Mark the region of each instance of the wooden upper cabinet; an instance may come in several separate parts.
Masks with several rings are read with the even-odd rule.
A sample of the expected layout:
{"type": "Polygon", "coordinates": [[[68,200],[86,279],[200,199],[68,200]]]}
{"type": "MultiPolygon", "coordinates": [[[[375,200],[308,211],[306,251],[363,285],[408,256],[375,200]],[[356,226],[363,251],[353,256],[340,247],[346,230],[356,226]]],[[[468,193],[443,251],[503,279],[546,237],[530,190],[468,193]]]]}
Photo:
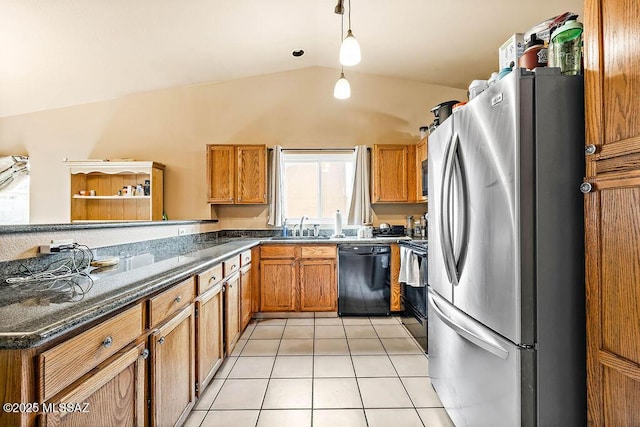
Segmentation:
{"type": "Polygon", "coordinates": [[[207,152],[208,178],[208,202],[219,204],[233,204],[235,196],[234,186],[235,166],[235,154],[234,146],[230,145],[207,145],[207,152]]]}
{"type": "Polygon", "coordinates": [[[415,185],[416,181],[415,162],[415,145],[379,145],[375,144],[373,150],[372,163],[373,189],[372,203],[405,203],[416,202],[416,189],[415,185]]]}
{"type": "Polygon", "coordinates": [[[416,145],[416,156],[415,154],[416,164],[415,169],[416,175],[416,186],[415,184],[416,192],[416,200],[420,202],[421,201],[427,201],[427,196],[422,196],[422,162],[427,160],[427,138],[425,137],[419,141],[416,145]]]}
{"type": "Polygon", "coordinates": [[[217,204],[266,204],[266,145],[207,145],[208,203],[217,204]]]}
{"type": "Polygon", "coordinates": [[[597,146],[597,152],[587,164],[588,169],[587,176],[593,176],[605,173],[617,173],[634,171],[632,175],[637,176],[640,163],[638,153],[640,149],[640,116],[637,112],[638,98],[640,91],[640,68],[638,63],[640,56],[640,27],[637,20],[640,15],[640,6],[637,0],[585,0],[585,59],[586,131],[587,143],[597,146]]]}
{"type": "Polygon", "coordinates": [[[585,217],[587,328],[587,384],[588,422],[590,426],[635,426],[640,425],[640,326],[640,205],[640,114],[637,107],[640,96],[640,27],[638,23],[640,4],[637,0],[585,0],[585,114],[587,148],[595,148],[595,154],[587,154],[587,169],[585,181],[592,185],[585,197],[585,217]]]}
{"type": "Polygon", "coordinates": [[[236,146],[237,169],[236,178],[236,203],[241,204],[262,204],[266,203],[266,146],[260,145],[254,146],[236,146]]]}

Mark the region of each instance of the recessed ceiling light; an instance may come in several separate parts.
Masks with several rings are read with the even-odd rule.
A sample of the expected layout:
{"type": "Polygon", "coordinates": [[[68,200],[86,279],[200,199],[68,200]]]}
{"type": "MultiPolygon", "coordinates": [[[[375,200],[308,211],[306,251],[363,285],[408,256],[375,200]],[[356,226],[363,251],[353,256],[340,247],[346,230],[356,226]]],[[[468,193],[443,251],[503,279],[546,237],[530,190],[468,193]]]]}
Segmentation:
{"type": "Polygon", "coordinates": [[[297,58],[303,56],[305,52],[301,49],[297,49],[299,50],[293,50],[292,52],[292,56],[297,58]]]}

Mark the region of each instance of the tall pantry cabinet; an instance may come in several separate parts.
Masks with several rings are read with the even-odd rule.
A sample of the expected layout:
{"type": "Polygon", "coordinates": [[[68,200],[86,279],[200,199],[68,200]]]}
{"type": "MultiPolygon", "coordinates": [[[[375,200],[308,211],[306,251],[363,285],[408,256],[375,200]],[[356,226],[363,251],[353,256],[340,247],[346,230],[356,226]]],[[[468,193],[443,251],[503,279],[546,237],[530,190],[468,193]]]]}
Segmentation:
{"type": "Polygon", "coordinates": [[[640,7],[638,0],[585,0],[585,39],[586,177],[582,187],[585,197],[586,258],[588,422],[592,426],[640,426],[640,133],[640,26],[638,22],[640,7]]]}

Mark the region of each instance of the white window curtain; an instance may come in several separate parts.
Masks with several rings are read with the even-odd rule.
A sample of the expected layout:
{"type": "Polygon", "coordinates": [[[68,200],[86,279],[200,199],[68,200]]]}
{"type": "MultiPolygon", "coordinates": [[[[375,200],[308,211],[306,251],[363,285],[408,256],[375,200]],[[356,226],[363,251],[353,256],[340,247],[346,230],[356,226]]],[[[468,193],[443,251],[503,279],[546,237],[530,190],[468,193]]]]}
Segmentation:
{"type": "Polygon", "coordinates": [[[277,226],[283,226],[284,213],[283,180],[283,160],[282,147],[277,145],[270,151],[268,168],[269,174],[269,202],[268,225],[277,226]]]}
{"type": "Polygon", "coordinates": [[[348,216],[348,224],[353,225],[360,225],[372,222],[371,213],[371,205],[369,188],[370,184],[370,167],[369,154],[366,145],[360,145],[355,147],[354,154],[355,162],[353,186],[348,216]]]}

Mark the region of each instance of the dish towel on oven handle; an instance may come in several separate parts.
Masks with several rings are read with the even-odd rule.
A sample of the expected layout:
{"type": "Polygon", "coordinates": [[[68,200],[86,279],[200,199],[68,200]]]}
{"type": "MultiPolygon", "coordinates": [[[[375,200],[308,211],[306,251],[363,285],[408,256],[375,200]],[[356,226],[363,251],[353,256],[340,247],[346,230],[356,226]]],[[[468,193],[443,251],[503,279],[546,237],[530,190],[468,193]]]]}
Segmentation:
{"type": "Polygon", "coordinates": [[[418,257],[410,248],[400,247],[400,263],[399,282],[404,283],[407,285],[415,287],[420,287],[420,271],[418,257]]]}

